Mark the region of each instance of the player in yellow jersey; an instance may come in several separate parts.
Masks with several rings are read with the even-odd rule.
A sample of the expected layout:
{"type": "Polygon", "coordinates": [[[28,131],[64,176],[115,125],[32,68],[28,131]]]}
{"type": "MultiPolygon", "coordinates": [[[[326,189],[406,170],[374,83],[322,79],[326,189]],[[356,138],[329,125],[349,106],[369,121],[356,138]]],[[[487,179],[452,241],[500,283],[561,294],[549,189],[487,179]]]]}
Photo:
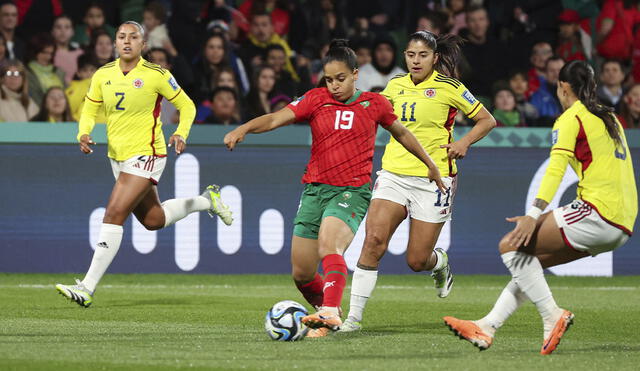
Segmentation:
{"type": "Polygon", "coordinates": [[[129,20],[119,27],[116,36],[116,47],[120,58],[103,66],[94,74],[85,102],[79,123],[78,139],[81,151],[88,154],[93,152],[90,146],[94,144],[90,135],[95,123],[95,118],[99,107],[104,106],[107,120],[108,154],[116,181],[106,209],[91,265],[83,281],[77,280],[76,285],[56,284],[56,289],[63,295],[84,307],[91,305],[95,288],[119,249],[123,232],[122,225],[131,213],[150,231],[169,226],[193,212],[208,211],[212,217],[216,213],[228,226],[232,221],[231,212],[221,201],[218,186],[209,186],[202,195],[190,198],[166,200],[161,205],[156,187],[165,166],[167,152],[159,118],[161,101],[164,96],[180,110],[180,124],[169,140],[169,146],[174,146],[176,154],[183,153],[195,113],[195,105],[179,86],[169,71],[146,61],[140,56],[144,46],[144,30],[140,24],[129,20]]]}
{"type": "Polygon", "coordinates": [[[542,318],[544,330],[541,354],[548,355],[555,350],[565,332],[573,322],[574,314],[557,306],[543,274],[543,269],[615,249],[624,244],[632,233],[638,209],[637,191],[631,156],[622,127],[615,117],[611,109],[596,103],[596,84],[592,68],[583,61],[571,61],[560,70],[557,94],[564,110],[553,126],[550,161],[533,204],[525,216],[507,218],[508,221],[517,223],[515,229],[503,237],[499,245],[501,258],[513,276],[488,315],[478,321],[466,321],[451,317],[443,318],[451,330],[481,349],[486,349],[491,345],[496,331],[520,305],[529,299],[535,304],[542,318]],[[542,214],[554,196],[568,165],[578,174],[577,199],[570,204],[542,214]]]}
{"type": "Polygon", "coordinates": [[[417,138],[438,167],[447,190],[443,192],[425,176],[427,169],[393,138],[386,146],[382,161],[382,168],[375,183],[366,223],[366,237],[353,277],[351,295],[350,312],[340,331],[345,332],[360,330],[364,308],[375,287],[379,263],[395,230],[408,214],[410,218],[410,233],[406,255],[408,266],[415,271],[431,271],[439,297],[446,297],[451,290],[453,279],[446,252],[441,249],[434,249],[444,223],[451,219],[452,206],[456,188],[456,159],[464,158],[469,147],[482,138],[496,125],[494,118],[461,82],[450,76],[455,75],[455,68],[460,51],[460,40],[457,36],[449,35],[436,36],[428,31],[419,31],[411,35],[404,55],[409,73],[392,79],[381,94],[390,100],[399,119],[417,138]],[[453,136],[454,121],[458,110],[476,122],[474,126],[462,139],[454,141],[453,136]]]}

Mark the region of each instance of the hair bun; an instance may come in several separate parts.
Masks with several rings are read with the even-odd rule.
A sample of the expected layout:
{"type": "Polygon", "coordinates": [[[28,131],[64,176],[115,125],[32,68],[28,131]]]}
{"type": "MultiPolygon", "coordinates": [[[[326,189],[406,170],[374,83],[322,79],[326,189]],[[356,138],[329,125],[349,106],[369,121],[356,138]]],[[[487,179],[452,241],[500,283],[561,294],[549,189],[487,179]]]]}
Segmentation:
{"type": "Polygon", "coordinates": [[[329,49],[343,48],[347,48],[349,47],[349,43],[347,39],[333,39],[330,44],[329,47],[329,49]]]}

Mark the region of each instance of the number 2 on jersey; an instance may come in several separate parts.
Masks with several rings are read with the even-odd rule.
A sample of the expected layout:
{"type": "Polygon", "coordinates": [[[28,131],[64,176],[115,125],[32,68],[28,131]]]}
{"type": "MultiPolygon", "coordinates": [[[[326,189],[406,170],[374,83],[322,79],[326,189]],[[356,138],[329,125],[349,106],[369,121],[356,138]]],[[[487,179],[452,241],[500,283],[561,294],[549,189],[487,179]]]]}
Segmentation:
{"type": "Polygon", "coordinates": [[[115,95],[116,97],[120,97],[120,98],[116,104],[115,107],[116,110],[125,110],[125,108],[121,106],[125,96],[125,93],[123,92],[116,92],[115,95]]]}
{"type": "Polygon", "coordinates": [[[347,130],[351,129],[353,125],[354,113],[353,111],[346,111],[336,110],[336,116],[334,126],[335,130],[343,129],[347,130]],[[341,123],[345,121],[347,123],[341,123]]]}

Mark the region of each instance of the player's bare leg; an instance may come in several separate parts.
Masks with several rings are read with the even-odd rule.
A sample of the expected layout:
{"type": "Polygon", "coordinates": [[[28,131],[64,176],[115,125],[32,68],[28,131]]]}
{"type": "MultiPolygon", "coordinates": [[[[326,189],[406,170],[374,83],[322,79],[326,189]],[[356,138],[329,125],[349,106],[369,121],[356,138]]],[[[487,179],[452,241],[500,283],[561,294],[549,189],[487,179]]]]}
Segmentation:
{"type": "Polygon", "coordinates": [[[446,252],[441,249],[434,249],[443,226],[445,222],[439,223],[430,223],[411,218],[410,233],[406,256],[408,266],[416,272],[425,271],[432,271],[431,275],[434,279],[438,296],[442,298],[447,297],[451,290],[453,283],[453,277],[446,252]]]}
{"type": "Polygon", "coordinates": [[[92,304],[92,297],[97,285],[118,251],[121,243],[123,231],[122,226],[124,222],[134,209],[151,189],[153,184],[148,179],[122,172],[117,179],[107,206],[99,234],[99,238],[90,267],[83,281],[77,281],[77,285],[67,285],[57,284],[56,289],[63,295],[82,306],[87,307],[92,304]]]}
{"type": "Polygon", "coordinates": [[[306,325],[317,330],[309,332],[308,337],[319,337],[326,336],[330,330],[337,331],[342,323],[340,309],[343,291],[346,285],[347,269],[343,255],[353,239],[354,234],[350,227],[342,220],[333,216],[329,216],[322,219],[318,235],[318,254],[322,261],[324,275],[323,288],[323,301],[321,309],[315,313],[302,318],[302,322],[306,325]]]}
{"type": "Polygon", "coordinates": [[[317,310],[321,307],[323,299],[323,293],[322,291],[323,281],[317,270],[320,259],[318,252],[318,239],[313,239],[305,238],[294,235],[292,239],[291,261],[292,265],[292,277],[297,287],[306,300],[317,310]]]}
{"type": "Polygon", "coordinates": [[[380,199],[373,199],[370,205],[366,222],[366,236],[356,269],[353,274],[349,314],[344,324],[341,328],[341,332],[350,332],[360,330],[365,306],[375,287],[377,279],[379,263],[386,251],[391,237],[399,225],[406,217],[406,210],[404,206],[391,201],[380,199]]]}
{"type": "Polygon", "coordinates": [[[157,190],[157,186],[153,185],[139,203],[133,211],[134,215],[145,228],[149,230],[157,230],[163,228],[165,225],[165,213],[162,207],[157,190]]]}

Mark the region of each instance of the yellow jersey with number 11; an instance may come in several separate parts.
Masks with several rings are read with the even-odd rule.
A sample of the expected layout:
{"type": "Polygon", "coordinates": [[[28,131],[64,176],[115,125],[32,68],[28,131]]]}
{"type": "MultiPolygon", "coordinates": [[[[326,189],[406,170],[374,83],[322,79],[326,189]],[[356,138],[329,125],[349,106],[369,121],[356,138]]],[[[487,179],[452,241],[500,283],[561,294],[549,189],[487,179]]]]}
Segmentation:
{"type": "Polygon", "coordinates": [[[195,105],[180,87],[170,72],[141,58],[134,68],[126,73],[121,70],[118,59],[103,66],[94,74],[86,97],[79,124],[78,141],[83,134],[90,134],[94,126],[96,113],[100,104],[104,106],[107,122],[108,156],[117,161],[123,161],[136,155],[166,155],[166,147],[161,123],[159,118],[162,98],[167,98],[180,112],[180,123],[175,133],[186,140],[195,114],[195,105]]]}
{"type": "MultiPolygon", "coordinates": [[[[382,93],[392,104],[400,122],[412,132],[438,167],[443,176],[454,176],[457,172],[455,160],[450,160],[447,155],[447,149],[439,146],[453,142],[453,128],[456,114],[460,109],[467,117],[472,118],[484,107],[466,88],[461,82],[438,72],[434,70],[431,76],[417,85],[412,81],[410,74],[401,75],[390,80],[382,93]]],[[[395,174],[426,177],[428,172],[426,166],[417,158],[410,153],[392,137],[385,149],[382,161],[382,168],[395,174]]]]}

